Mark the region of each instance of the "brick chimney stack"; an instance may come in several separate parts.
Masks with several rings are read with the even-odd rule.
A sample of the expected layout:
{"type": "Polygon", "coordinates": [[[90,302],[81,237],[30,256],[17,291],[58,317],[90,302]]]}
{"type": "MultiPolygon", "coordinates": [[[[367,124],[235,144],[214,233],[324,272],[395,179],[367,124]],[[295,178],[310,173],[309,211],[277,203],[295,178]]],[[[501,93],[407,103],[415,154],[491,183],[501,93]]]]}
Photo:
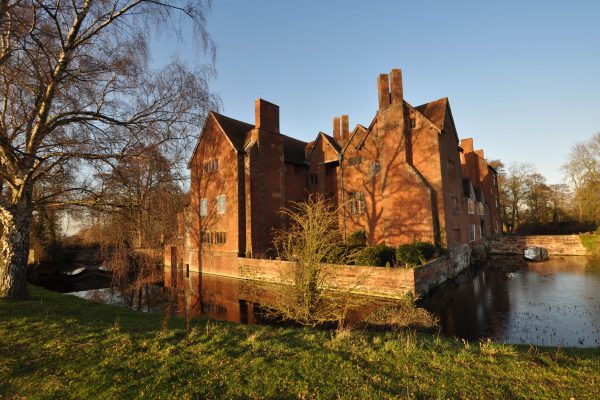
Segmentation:
{"type": "Polygon", "coordinates": [[[348,115],[343,115],[340,117],[335,117],[333,120],[333,136],[335,140],[339,142],[349,139],[349,119],[348,115]]]}
{"type": "Polygon", "coordinates": [[[341,140],[340,120],[340,117],[335,117],[333,120],[333,136],[336,141],[340,142],[341,140]]]}
{"type": "Polygon", "coordinates": [[[389,75],[387,74],[380,74],[378,78],[378,89],[379,109],[385,108],[391,105],[403,105],[403,92],[402,73],[400,69],[392,69],[389,75]]]}
{"type": "Polygon", "coordinates": [[[341,118],[341,136],[342,140],[346,140],[349,139],[349,119],[348,115],[342,115],[341,118]]]}
{"type": "Polygon", "coordinates": [[[387,108],[390,104],[389,81],[389,76],[386,74],[380,74],[378,78],[378,89],[379,109],[387,108]]]}
{"type": "Polygon", "coordinates": [[[400,69],[392,69],[389,76],[391,96],[391,104],[396,105],[403,105],[403,92],[402,73],[400,69]]]}
{"type": "Polygon", "coordinates": [[[465,138],[460,141],[460,147],[463,148],[464,154],[471,153],[474,151],[473,143],[473,139],[471,138],[465,138]]]}
{"type": "Polygon", "coordinates": [[[275,133],[279,133],[279,106],[259,98],[255,100],[255,128],[264,130],[269,131],[275,133]]]}

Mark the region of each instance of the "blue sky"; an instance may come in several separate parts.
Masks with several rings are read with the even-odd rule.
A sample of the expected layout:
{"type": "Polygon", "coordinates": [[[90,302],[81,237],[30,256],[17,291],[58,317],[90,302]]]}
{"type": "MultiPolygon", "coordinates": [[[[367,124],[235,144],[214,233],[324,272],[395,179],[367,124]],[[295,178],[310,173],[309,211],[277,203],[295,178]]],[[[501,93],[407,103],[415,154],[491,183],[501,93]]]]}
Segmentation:
{"type": "MultiPolygon", "coordinates": [[[[551,184],[562,181],[561,166],[573,143],[590,138],[600,127],[600,1],[500,1],[494,2],[426,1],[252,1],[216,0],[208,20],[208,29],[217,45],[217,76],[210,85],[223,101],[223,114],[252,123],[254,98],[260,97],[280,105],[282,132],[304,140],[312,140],[320,130],[331,133],[333,116],[349,113],[351,129],[356,123],[368,125],[377,109],[376,77],[396,67],[403,70],[404,96],[409,103],[416,105],[448,96],[460,137],[474,137],[476,148],[483,148],[487,157],[509,163],[516,161],[534,163],[551,184]]],[[[158,66],[175,56],[192,65],[207,61],[194,47],[192,40],[183,34],[183,42],[173,37],[160,39],[152,45],[153,62],[158,66]]]]}

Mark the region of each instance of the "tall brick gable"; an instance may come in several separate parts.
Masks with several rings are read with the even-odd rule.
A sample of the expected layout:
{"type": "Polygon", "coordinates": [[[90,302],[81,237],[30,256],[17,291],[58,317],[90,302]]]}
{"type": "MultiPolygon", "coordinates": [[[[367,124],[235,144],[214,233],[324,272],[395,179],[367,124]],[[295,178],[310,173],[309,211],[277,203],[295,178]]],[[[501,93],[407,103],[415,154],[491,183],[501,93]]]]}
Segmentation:
{"type": "Polygon", "coordinates": [[[208,270],[229,257],[246,256],[269,257],[274,255],[272,242],[274,229],[285,229],[287,222],[279,211],[293,202],[304,201],[311,192],[326,195],[339,210],[340,229],[346,236],[359,229],[365,230],[369,243],[395,245],[416,240],[423,240],[449,247],[501,234],[496,173],[487,163],[482,150],[474,150],[472,138],[459,141],[448,98],[444,98],[414,107],[404,99],[402,73],[399,68],[377,77],[378,108],[368,127],[358,124],[351,132],[348,114],[333,118],[332,135],[320,131],[312,142],[308,143],[281,134],[278,106],[262,99],[255,100],[255,120],[253,125],[211,112],[203,128],[189,166],[191,170],[191,201],[185,212],[180,215],[180,242],[175,258],[200,271],[202,262],[208,270]]]}

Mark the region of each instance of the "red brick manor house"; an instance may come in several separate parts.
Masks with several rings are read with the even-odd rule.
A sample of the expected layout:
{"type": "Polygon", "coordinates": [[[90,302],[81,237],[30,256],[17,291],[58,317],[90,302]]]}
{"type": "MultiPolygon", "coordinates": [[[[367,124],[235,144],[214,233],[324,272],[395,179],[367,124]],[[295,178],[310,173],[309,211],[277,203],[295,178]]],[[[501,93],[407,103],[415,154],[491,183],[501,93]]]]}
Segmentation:
{"type": "Polygon", "coordinates": [[[189,165],[191,172],[191,203],[179,217],[179,244],[167,248],[167,257],[179,265],[186,264],[192,270],[209,270],[239,256],[260,257],[270,253],[273,229],[285,227],[286,222],[278,211],[292,202],[302,201],[311,193],[326,194],[340,210],[340,227],[345,235],[364,228],[370,245],[382,243],[394,245],[415,240],[423,240],[449,247],[481,240],[501,232],[496,172],[486,161],[482,150],[474,150],[472,139],[459,140],[448,99],[444,98],[415,107],[404,100],[401,70],[394,69],[388,74],[381,74],[377,79],[379,107],[368,127],[358,124],[350,132],[348,115],[334,118],[332,136],[320,131],[309,144],[280,133],[278,106],[261,99],[255,100],[255,122],[247,123],[213,112],[209,113],[189,165]]]}

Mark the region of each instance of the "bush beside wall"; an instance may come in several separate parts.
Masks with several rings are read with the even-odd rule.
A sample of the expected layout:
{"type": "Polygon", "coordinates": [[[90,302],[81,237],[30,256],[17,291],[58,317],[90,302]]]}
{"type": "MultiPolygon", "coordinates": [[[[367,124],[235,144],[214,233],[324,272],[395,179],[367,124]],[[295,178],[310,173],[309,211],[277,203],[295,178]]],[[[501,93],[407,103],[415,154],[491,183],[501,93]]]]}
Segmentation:
{"type": "Polygon", "coordinates": [[[416,242],[412,243],[399,245],[396,251],[396,258],[399,265],[410,267],[415,267],[421,265],[431,258],[435,255],[435,248],[433,244],[426,242],[416,242]]]}
{"type": "Polygon", "coordinates": [[[394,248],[388,246],[382,245],[378,245],[374,247],[366,247],[358,252],[355,258],[355,265],[374,266],[387,266],[385,265],[394,266],[394,248]]]}
{"type": "Polygon", "coordinates": [[[600,251],[599,240],[600,242],[600,233],[596,232],[597,233],[580,234],[579,236],[581,243],[586,249],[589,253],[595,254],[600,251]]]}

